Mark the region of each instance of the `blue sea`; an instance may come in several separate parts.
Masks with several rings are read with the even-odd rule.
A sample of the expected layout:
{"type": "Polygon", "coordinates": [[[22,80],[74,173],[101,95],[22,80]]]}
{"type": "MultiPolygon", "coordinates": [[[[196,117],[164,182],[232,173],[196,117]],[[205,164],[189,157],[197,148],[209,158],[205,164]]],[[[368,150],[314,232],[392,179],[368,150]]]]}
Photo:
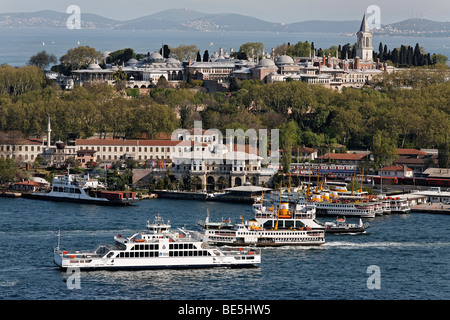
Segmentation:
{"type": "MultiPolygon", "coordinates": [[[[241,45],[248,42],[262,42],[266,52],[270,53],[272,49],[284,43],[294,44],[300,41],[314,42],[316,48],[328,48],[334,45],[354,44],[356,40],[356,35],[351,36],[334,34],[306,33],[279,33],[257,32],[216,32],[170,31],[130,31],[97,29],[37,28],[0,28],[0,64],[9,64],[13,66],[21,66],[26,64],[31,56],[42,50],[56,55],[58,59],[70,49],[81,45],[93,47],[101,51],[113,51],[125,48],[132,48],[138,53],[145,53],[159,51],[163,43],[175,48],[181,44],[190,45],[196,45],[202,54],[206,49],[211,54],[223,47],[224,52],[230,52],[230,47],[237,51],[241,45]]],[[[407,37],[378,37],[373,38],[374,50],[378,52],[379,42],[386,44],[390,50],[401,45],[415,46],[418,42],[428,53],[440,53],[450,57],[450,38],[431,38],[425,37],[421,38],[407,37]]]]}
{"type": "MultiPolygon", "coordinates": [[[[78,288],[68,287],[67,274],[53,266],[53,250],[57,245],[57,232],[61,230],[61,249],[83,250],[94,249],[97,245],[112,243],[115,235],[120,234],[128,236],[145,229],[146,222],[159,213],[164,219],[169,220],[173,228],[196,228],[196,222],[205,218],[208,209],[211,221],[229,217],[233,221],[239,221],[241,214],[247,219],[251,217],[251,205],[196,201],[155,199],[142,201],[132,207],[106,207],[94,205],[51,202],[20,198],[0,198],[0,299],[11,300],[179,300],[269,300],[273,301],[296,300],[450,300],[450,215],[415,213],[404,215],[393,214],[369,219],[370,227],[364,235],[327,235],[325,245],[318,247],[287,247],[262,249],[262,263],[258,268],[240,269],[215,268],[196,270],[100,271],[82,272],[78,288]]],[[[320,222],[329,221],[332,218],[319,217],[320,222]]],[[[347,219],[352,223],[358,220],[347,219]]]]}

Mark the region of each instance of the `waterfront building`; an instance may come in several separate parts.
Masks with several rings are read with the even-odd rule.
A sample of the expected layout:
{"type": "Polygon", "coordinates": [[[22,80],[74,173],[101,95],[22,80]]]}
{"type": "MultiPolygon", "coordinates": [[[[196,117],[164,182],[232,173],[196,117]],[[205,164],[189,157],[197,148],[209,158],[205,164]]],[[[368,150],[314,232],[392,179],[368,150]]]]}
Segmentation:
{"type": "Polygon", "coordinates": [[[394,177],[413,177],[413,170],[403,165],[392,165],[390,166],[384,167],[379,170],[379,175],[381,176],[394,177]]]}
{"type": "Polygon", "coordinates": [[[43,149],[43,139],[34,138],[26,139],[22,138],[0,137],[0,158],[12,159],[19,163],[24,162],[34,162],[37,157],[42,153],[43,149]]]}
{"type": "Polygon", "coordinates": [[[330,161],[337,164],[352,164],[356,165],[358,164],[362,161],[367,161],[371,159],[370,157],[370,153],[327,153],[323,155],[318,157],[318,160],[322,162],[330,162],[330,161]]]}
{"type": "Polygon", "coordinates": [[[115,161],[131,159],[139,162],[156,161],[158,165],[164,164],[166,165],[172,162],[172,153],[175,152],[175,147],[179,145],[181,141],[161,140],[135,140],[113,139],[77,139],[75,143],[77,151],[78,153],[81,149],[84,153],[87,150],[95,151],[95,160],[98,162],[102,162],[111,163],[115,161]]]}

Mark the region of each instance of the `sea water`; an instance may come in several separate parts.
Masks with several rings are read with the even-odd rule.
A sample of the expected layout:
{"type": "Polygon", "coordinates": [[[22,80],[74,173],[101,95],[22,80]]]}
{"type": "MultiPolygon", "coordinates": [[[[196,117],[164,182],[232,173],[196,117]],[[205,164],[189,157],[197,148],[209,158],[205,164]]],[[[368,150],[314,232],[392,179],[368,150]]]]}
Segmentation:
{"type": "MultiPolygon", "coordinates": [[[[262,262],[257,268],[233,269],[224,268],[163,270],[124,271],[99,271],[81,272],[77,288],[69,287],[68,275],[53,264],[53,250],[58,244],[57,233],[61,231],[60,248],[70,250],[91,250],[102,244],[112,244],[114,235],[132,236],[136,231],[145,230],[146,222],[159,214],[175,228],[195,229],[199,220],[204,220],[208,209],[211,222],[229,218],[234,222],[239,222],[243,214],[245,220],[252,217],[251,205],[199,201],[155,199],[142,201],[131,207],[110,207],[82,204],[51,202],[21,198],[0,198],[0,299],[17,300],[118,300],[297,300],[402,300],[419,299],[450,300],[450,215],[415,213],[402,215],[394,214],[368,219],[370,227],[364,235],[327,235],[325,245],[318,247],[286,247],[262,249],[262,262]]],[[[329,217],[319,217],[320,222],[331,221],[329,217]]],[[[360,219],[346,219],[354,223],[360,219]]]]}
{"type": "MultiPolygon", "coordinates": [[[[270,54],[272,49],[284,43],[295,44],[300,41],[314,42],[315,47],[324,49],[349,43],[353,45],[356,41],[356,35],[351,35],[312,33],[243,32],[233,32],[169,31],[152,30],[148,31],[139,30],[135,31],[98,29],[35,28],[0,28],[0,64],[9,64],[15,66],[26,65],[30,57],[40,51],[45,50],[49,53],[55,54],[58,59],[70,49],[80,45],[93,47],[102,52],[111,51],[127,48],[132,48],[137,53],[145,53],[159,51],[164,43],[173,48],[182,45],[196,45],[202,55],[207,49],[210,56],[215,52],[219,52],[220,48],[229,53],[231,47],[236,52],[242,44],[249,42],[262,42],[264,46],[264,51],[270,54]]],[[[373,40],[374,50],[378,52],[379,43],[387,44],[389,50],[405,45],[414,46],[418,42],[428,53],[440,53],[450,57],[450,38],[412,37],[382,37],[374,36],[373,40]]]]}

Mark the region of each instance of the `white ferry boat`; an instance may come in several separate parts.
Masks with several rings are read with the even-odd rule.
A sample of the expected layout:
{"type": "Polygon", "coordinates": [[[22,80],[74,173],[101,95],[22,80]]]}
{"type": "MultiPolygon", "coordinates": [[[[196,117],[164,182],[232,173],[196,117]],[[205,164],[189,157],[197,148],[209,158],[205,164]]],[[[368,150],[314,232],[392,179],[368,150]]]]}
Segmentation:
{"type": "Polygon", "coordinates": [[[336,200],[337,201],[319,202],[316,203],[317,215],[330,216],[342,216],[351,217],[370,218],[374,218],[378,212],[376,203],[355,201],[355,202],[344,200],[340,201],[336,200]]]}
{"type": "Polygon", "coordinates": [[[390,203],[390,209],[392,213],[396,213],[405,214],[409,213],[411,210],[407,199],[399,197],[388,197],[388,199],[390,203]]]}
{"type": "Polygon", "coordinates": [[[295,193],[287,197],[285,194],[274,193],[270,198],[273,203],[284,201],[288,198],[291,206],[300,204],[307,210],[311,211],[313,206],[317,216],[342,216],[366,218],[374,218],[376,214],[381,212],[381,204],[367,200],[365,201],[358,196],[352,197],[346,197],[342,196],[336,197],[328,197],[325,195],[318,193],[314,194],[310,197],[306,197],[300,194],[295,193]]]}
{"type": "Polygon", "coordinates": [[[114,237],[115,241],[114,245],[102,245],[91,251],[71,251],[61,250],[58,237],[58,246],[54,250],[54,263],[62,269],[73,268],[80,268],[80,270],[117,269],[140,269],[183,268],[226,267],[248,267],[257,266],[261,261],[260,249],[246,247],[221,249],[207,245],[194,235],[197,233],[179,229],[181,233],[170,230],[170,222],[166,223],[158,214],[153,223],[147,223],[147,230],[128,237],[118,235],[114,237]]]}
{"type": "Polygon", "coordinates": [[[135,192],[121,191],[107,191],[105,187],[99,183],[97,179],[90,178],[89,175],[81,176],[70,174],[58,175],[54,177],[50,191],[41,191],[28,194],[24,193],[23,196],[29,198],[43,200],[47,200],[69,202],[89,203],[93,204],[122,206],[129,205],[138,201],[138,199],[135,192]]]}
{"type": "Polygon", "coordinates": [[[288,203],[281,203],[280,206],[273,210],[263,208],[261,212],[256,209],[254,219],[240,223],[232,224],[227,220],[220,223],[210,223],[208,214],[206,220],[197,223],[203,227],[203,238],[205,242],[212,244],[219,245],[238,246],[242,245],[267,246],[315,246],[325,244],[325,239],[324,226],[314,221],[315,217],[315,213],[304,213],[300,209],[291,213],[288,203]]]}

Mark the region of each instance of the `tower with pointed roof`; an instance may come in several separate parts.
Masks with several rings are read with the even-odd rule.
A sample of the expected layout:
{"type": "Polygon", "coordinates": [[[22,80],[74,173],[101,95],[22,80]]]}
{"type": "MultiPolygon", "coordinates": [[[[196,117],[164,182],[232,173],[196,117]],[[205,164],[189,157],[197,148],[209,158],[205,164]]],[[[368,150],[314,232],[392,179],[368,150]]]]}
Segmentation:
{"type": "Polygon", "coordinates": [[[373,62],[373,55],[372,36],[372,32],[369,27],[367,22],[366,15],[364,14],[360,29],[357,33],[357,39],[356,54],[362,61],[367,62],[373,62]]]}

